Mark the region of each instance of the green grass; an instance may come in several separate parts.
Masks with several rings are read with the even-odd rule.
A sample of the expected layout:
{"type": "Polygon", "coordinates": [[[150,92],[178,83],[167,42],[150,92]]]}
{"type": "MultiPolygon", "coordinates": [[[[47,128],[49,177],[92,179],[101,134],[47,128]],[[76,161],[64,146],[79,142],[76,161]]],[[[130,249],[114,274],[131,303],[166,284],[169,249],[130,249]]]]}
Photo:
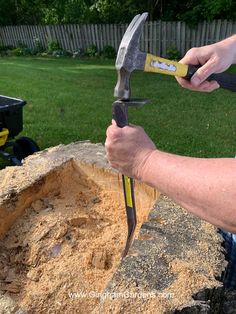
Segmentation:
{"type": "MultiPolygon", "coordinates": [[[[104,142],[106,129],[111,120],[111,105],[114,100],[113,93],[117,78],[114,66],[114,61],[94,60],[59,59],[41,58],[0,58],[0,82],[1,94],[21,98],[28,102],[24,109],[24,129],[20,135],[28,136],[36,140],[42,149],[62,143],[66,144],[71,142],[88,139],[94,142],[104,142]]],[[[172,77],[140,72],[134,72],[132,76],[131,84],[133,97],[149,98],[151,103],[139,108],[130,108],[129,119],[132,124],[141,124],[160,149],[179,154],[203,157],[213,157],[234,156],[236,149],[235,139],[236,103],[236,94],[222,89],[212,93],[202,93],[192,92],[182,89],[172,77]]],[[[235,66],[232,71],[236,72],[235,66]]]]}

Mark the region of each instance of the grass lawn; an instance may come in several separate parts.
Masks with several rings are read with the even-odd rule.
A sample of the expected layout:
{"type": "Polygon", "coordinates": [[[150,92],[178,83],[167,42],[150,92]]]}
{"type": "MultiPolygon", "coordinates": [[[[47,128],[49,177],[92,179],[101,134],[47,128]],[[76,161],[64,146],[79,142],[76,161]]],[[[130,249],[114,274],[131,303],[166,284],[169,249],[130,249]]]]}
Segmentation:
{"type": "MultiPolygon", "coordinates": [[[[111,105],[114,100],[113,92],[117,77],[113,61],[40,58],[7,57],[0,59],[0,94],[24,99],[28,102],[24,109],[24,129],[21,135],[28,136],[36,140],[42,149],[57,144],[89,139],[93,142],[105,142],[105,131],[111,120],[111,105]]],[[[152,101],[141,108],[131,108],[129,112],[130,123],[142,125],[150,136],[160,149],[179,154],[203,157],[216,157],[233,156],[236,152],[236,122],[236,94],[222,89],[212,93],[202,93],[192,92],[182,89],[177,83],[173,77],[149,73],[135,72],[132,76],[131,84],[133,97],[148,98],[152,101]]],[[[230,70],[236,73],[236,66],[230,70]]]]}

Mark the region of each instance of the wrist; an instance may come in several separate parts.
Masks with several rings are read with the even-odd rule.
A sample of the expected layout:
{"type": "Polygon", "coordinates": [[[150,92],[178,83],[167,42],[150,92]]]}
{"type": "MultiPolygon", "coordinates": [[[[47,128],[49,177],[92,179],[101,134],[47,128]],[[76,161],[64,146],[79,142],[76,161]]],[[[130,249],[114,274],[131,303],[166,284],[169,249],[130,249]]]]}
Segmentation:
{"type": "Polygon", "coordinates": [[[232,64],[235,64],[236,62],[236,35],[233,35],[229,37],[219,43],[220,44],[222,44],[232,56],[232,64]]]}
{"type": "Polygon", "coordinates": [[[139,180],[149,185],[153,185],[153,181],[154,169],[156,165],[156,159],[157,161],[159,151],[156,149],[150,152],[143,165],[139,175],[139,180]]]}

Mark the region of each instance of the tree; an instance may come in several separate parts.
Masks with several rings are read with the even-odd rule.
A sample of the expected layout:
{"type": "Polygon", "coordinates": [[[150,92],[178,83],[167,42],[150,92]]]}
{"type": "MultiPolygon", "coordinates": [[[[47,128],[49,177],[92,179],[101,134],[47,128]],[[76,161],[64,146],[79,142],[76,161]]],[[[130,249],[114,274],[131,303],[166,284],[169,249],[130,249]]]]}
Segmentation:
{"type": "Polygon", "coordinates": [[[70,23],[82,23],[89,19],[89,7],[88,5],[89,1],[79,0],[56,0],[51,3],[51,4],[44,7],[43,9],[43,13],[42,22],[45,24],[70,23]]]}
{"type": "Polygon", "coordinates": [[[186,9],[183,11],[178,13],[177,18],[180,20],[186,21],[189,24],[195,25],[199,22],[205,20],[221,19],[236,20],[236,2],[233,0],[204,0],[200,2],[197,0],[187,1],[186,9]]]}
{"type": "Polygon", "coordinates": [[[182,20],[188,23],[194,25],[203,20],[222,19],[229,19],[236,20],[236,0],[186,0],[171,0],[167,1],[161,0],[146,0],[148,1],[139,0],[83,0],[0,0],[0,25],[13,24],[46,24],[69,23],[120,23],[129,22],[136,14],[144,12],[149,12],[149,19],[152,20],[160,19],[165,20],[182,20]]]}
{"type": "Polygon", "coordinates": [[[7,0],[9,1],[4,0],[0,0],[0,25],[16,24],[17,16],[16,10],[15,7],[15,1],[13,0],[7,0]]]}

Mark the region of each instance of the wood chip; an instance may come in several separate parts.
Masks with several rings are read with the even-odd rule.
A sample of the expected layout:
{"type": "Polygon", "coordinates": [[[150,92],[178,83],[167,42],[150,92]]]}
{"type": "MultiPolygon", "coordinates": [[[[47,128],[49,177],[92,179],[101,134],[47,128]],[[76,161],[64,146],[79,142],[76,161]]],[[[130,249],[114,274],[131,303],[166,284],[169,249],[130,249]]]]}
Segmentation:
{"type": "Polygon", "coordinates": [[[5,285],[5,288],[4,286],[3,290],[8,291],[8,292],[17,294],[18,293],[21,291],[21,283],[16,281],[14,282],[13,282],[9,284],[5,285]]]}
{"type": "Polygon", "coordinates": [[[102,251],[103,252],[94,252],[92,257],[92,261],[91,262],[94,267],[100,269],[105,269],[106,267],[106,258],[107,260],[106,252],[102,251]]]}
{"type": "Polygon", "coordinates": [[[47,236],[47,235],[51,229],[49,227],[45,226],[42,231],[37,234],[33,237],[33,242],[38,242],[43,239],[43,238],[47,236]]]}
{"type": "Polygon", "coordinates": [[[78,218],[73,218],[69,220],[70,225],[75,227],[79,227],[83,225],[88,223],[89,219],[86,217],[76,217],[78,218]]]}

